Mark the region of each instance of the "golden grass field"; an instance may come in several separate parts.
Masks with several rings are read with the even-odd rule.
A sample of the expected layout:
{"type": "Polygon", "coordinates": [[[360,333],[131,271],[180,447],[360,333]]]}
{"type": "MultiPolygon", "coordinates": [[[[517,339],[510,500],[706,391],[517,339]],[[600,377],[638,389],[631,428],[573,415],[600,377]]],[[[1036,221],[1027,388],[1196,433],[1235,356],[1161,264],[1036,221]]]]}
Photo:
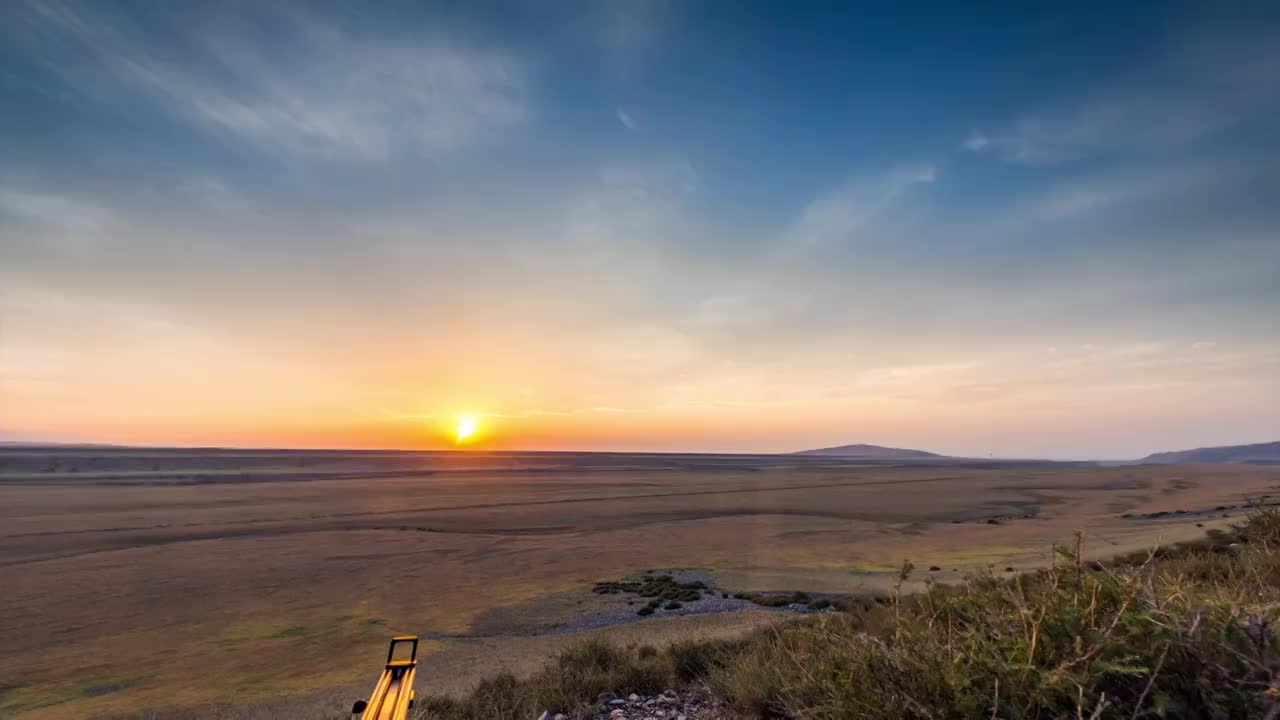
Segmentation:
{"type": "Polygon", "coordinates": [[[495,455],[67,450],[52,452],[2,450],[0,462],[0,717],[339,717],[376,677],[389,635],[427,634],[418,692],[457,693],[498,670],[531,673],[565,641],[603,634],[625,643],[729,634],[783,617],[764,610],[654,619],[599,629],[556,633],[556,625],[613,608],[622,600],[591,594],[590,584],[654,568],[706,568],[722,590],[884,591],[905,557],[916,563],[915,583],[985,567],[1025,569],[1049,562],[1050,546],[1085,528],[1090,554],[1100,556],[1195,537],[1242,514],[1241,504],[1264,495],[1280,496],[1280,468],[1240,466],[1086,466],[996,463],[895,465],[781,456],[495,455]],[[1120,515],[1186,511],[1157,519],[1120,515]]]}

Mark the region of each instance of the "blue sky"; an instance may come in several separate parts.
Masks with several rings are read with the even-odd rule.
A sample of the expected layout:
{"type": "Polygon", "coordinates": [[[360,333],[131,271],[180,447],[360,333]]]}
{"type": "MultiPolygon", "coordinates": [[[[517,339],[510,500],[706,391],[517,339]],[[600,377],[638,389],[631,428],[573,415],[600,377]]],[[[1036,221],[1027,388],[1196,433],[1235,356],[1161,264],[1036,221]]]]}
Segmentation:
{"type": "Polygon", "coordinates": [[[463,411],[487,417],[498,447],[777,450],[840,442],[878,442],[965,454],[1120,457],[1178,446],[1270,440],[1280,423],[1280,196],[1280,152],[1273,133],[1280,111],[1280,12],[1266,5],[1127,4],[1123,7],[681,3],[87,3],[19,1],[0,6],[0,394],[5,436],[155,442],[433,446],[431,427],[463,411]]]}

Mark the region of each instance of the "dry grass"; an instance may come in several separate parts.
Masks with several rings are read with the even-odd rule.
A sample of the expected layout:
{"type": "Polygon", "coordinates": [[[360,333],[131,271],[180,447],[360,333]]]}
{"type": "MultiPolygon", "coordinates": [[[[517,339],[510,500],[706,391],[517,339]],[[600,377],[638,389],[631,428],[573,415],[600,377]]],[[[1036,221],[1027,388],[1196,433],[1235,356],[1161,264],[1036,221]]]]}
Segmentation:
{"type": "Polygon", "coordinates": [[[676,673],[672,652],[660,653],[648,648],[622,649],[598,639],[577,644],[565,650],[551,666],[529,680],[520,681],[507,673],[483,682],[464,700],[424,698],[417,710],[417,718],[484,718],[494,720],[523,720],[536,717],[545,709],[561,710],[575,708],[588,699],[593,700],[601,693],[620,688],[643,694],[657,693],[666,688],[676,673]]]}
{"type": "Polygon", "coordinates": [[[522,683],[506,676],[489,682],[463,701],[425,701],[418,717],[445,720],[536,717],[542,709],[570,709],[588,703],[600,692],[651,692],[677,683],[704,683],[746,716],[835,720],[843,718],[940,718],[1142,717],[1273,718],[1280,710],[1277,674],[1280,670],[1280,512],[1263,509],[1229,533],[1104,565],[1083,560],[1081,535],[1071,549],[1061,549],[1055,567],[1003,581],[987,573],[971,576],[957,587],[930,586],[926,592],[863,609],[794,622],[735,641],[678,644],[662,652],[617,649],[598,642],[566,651],[554,666],[522,683]]]}

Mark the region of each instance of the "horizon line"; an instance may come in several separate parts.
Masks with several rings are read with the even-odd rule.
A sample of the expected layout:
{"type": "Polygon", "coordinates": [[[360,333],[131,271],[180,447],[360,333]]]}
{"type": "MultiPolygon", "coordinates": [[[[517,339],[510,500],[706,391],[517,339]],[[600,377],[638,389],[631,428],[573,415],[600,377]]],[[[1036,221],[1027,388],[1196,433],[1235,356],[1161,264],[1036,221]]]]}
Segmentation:
{"type": "MultiPolygon", "coordinates": [[[[214,451],[371,454],[386,453],[513,454],[614,455],[765,456],[804,456],[805,453],[844,445],[815,447],[786,451],[758,452],[697,450],[563,450],[504,448],[442,448],[436,449],[392,447],[368,448],[260,446],[252,445],[167,445],[132,444],[80,441],[0,440],[0,450],[21,448],[177,451],[214,451]]],[[[815,457],[859,459],[893,462],[911,461],[916,462],[943,461],[947,460],[1016,462],[1023,461],[1062,462],[1128,462],[1139,458],[1123,458],[1015,456],[978,456],[936,453],[936,458],[861,458],[857,455],[833,456],[809,455],[815,457]]],[[[882,446],[871,443],[848,443],[845,445],[864,445],[894,450],[929,452],[913,448],[882,446]]]]}

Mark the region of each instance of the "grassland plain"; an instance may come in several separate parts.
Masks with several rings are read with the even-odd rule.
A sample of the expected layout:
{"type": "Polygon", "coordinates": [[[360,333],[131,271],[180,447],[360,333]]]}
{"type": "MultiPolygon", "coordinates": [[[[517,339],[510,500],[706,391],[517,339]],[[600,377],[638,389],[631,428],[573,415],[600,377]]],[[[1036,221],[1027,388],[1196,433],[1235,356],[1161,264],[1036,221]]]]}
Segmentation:
{"type": "MultiPolygon", "coordinates": [[[[981,570],[954,585],[931,583],[919,594],[894,593],[886,599],[771,627],[734,640],[680,641],[660,650],[650,645],[624,647],[594,639],[571,645],[539,673],[521,681],[508,673],[488,679],[463,699],[423,697],[414,720],[516,720],[535,716],[541,707],[580,718],[684,716],[688,701],[710,695],[713,702],[694,705],[697,720],[771,717],[820,719],[1116,717],[1274,718],[1280,709],[1280,511],[1266,507],[1227,531],[1210,530],[1202,540],[1163,546],[1105,561],[1084,561],[1084,533],[1076,534],[1074,545],[1058,549],[1059,562],[1047,568],[1003,578],[981,570]],[[603,697],[662,694],[663,713],[635,696],[625,712],[599,701],[603,697]]],[[[904,581],[915,569],[905,562],[898,575],[904,581]]]]}
{"type": "Polygon", "coordinates": [[[530,455],[128,451],[0,454],[0,586],[4,588],[0,638],[0,716],[63,718],[162,713],[156,717],[266,717],[279,706],[295,717],[343,707],[370,682],[387,636],[405,631],[427,636],[423,691],[458,696],[495,671],[531,675],[566,644],[585,637],[665,643],[693,632],[726,637],[781,619],[779,614],[752,610],[708,617],[660,617],[628,625],[563,632],[572,618],[612,609],[619,599],[591,594],[592,584],[655,568],[705,567],[718,587],[733,591],[799,590],[838,593],[884,593],[896,584],[896,570],[905,557],[921,568],[904,586],[908,592],[982,568],[1025,570],[1048,564],[1051,545],[1087,528],[1091,556],[1108,556],[1195,537],[1238,518],[1246,501],[1278,493],[1280,469],[1242,466],[1095,467],[1033,464],[883,464],[773,456],[530,455]]]}

